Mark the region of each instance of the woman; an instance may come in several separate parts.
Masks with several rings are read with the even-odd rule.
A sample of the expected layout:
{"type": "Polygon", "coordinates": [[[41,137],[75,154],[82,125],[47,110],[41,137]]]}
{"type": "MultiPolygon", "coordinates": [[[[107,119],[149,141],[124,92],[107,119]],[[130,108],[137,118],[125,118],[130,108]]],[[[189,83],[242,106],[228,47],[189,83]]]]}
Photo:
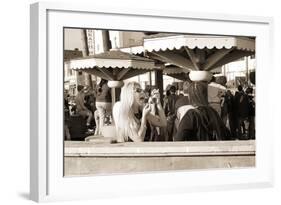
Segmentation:
{"type": "Polygon", "coordinates": [[[102,135],[102,129],[104,125],[104,122],[106,114],[111,115],[112,104],[111,91],[107,84],[108,81],[104,79],[101,79],[101,81],[98,86],[97,88],[96,103],[97,113],[96,111],[94,117],[95,115],[96,126],[95,135],[102,135]]]}
{"type": "Polygon", "coordinates": [[[151,133],[150,127],[149,125],[160,127],[165,127],[167,123],[165,115],[162,107],[160,101],[160,93],[156,90],[152,90],[152,95],[149,100],[148,104],[145,104],[145,95],[139,84],[135,82],[129,82],[124,85],[121,91],[121,97],[120,101],[115,104],[113,110],[113,115],[116,128],[117,136],[117,142],[122,142],[131,141],[136,142],[147,141],[151,133]],[[155,116],[153,113],[153,109],[154,103],[159,115],[155,116]]]}
{"type": "Polygon", "coordinates": [[[219,115],[212,107],[208,105],[207,95],[207,91],[205,83],[201,82],[194,82],[189,85],[188,89],[190,104],[192,105],[186,105],[187,108],[180,121],[177,133],[175,136],[174,141],[192,141],[215,140],[230,140],[230,135],[228,130],[225,126],[222,120],[219,115]]]}

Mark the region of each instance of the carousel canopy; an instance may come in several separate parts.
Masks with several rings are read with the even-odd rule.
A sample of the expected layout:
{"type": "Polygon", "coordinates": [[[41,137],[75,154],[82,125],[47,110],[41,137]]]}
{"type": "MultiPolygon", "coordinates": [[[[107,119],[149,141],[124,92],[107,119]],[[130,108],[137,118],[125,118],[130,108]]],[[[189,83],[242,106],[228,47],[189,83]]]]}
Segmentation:
{"type": "Polygon", "coordinates": [[[239,50],[243,50],[255,52],[255,40],[250,38],[242,37],[213,36],[205,35],[185,35],[163,34],[158,34],[147,37],[144,40],[143,46],[138,46],[126,48],[122,48],[119,50],[126,52],[134,54],[141,54],[145,51],[152,52],[171,50],[177,50],[183,47],[187,47],[191,49],[196,49],[194,48],[203,49],[224,49],[222,48],[228,49],[235,48],[239,50]]]}
{"type": "Polygon", "coordinates": [[[206,49],[204,48],[211,49],[224,49],[222,48],[229,49],[234,48],[240,50],[252,51],[253,53],[255,50],[255,45],[254,40],[248,38],[240,37],[215,36],[201,35],[186,35],[160,36],[155,35],[145,39],[144,44],[145,49],[150,52],[155,51],[177,50],[183,47],[187,47],[190,49],[196,49],[194,48],[202,49],[206,49]]]}
{"type": "Polygon", "coordinates": [[[113,50],[92,56],[66,61],[65,64],[68,68],[82,71],[99,76],[100,77],[109,80],[122,80],[147,72],[147,71],[155,69],[155,65],[153,60],[146,58],[127,53],[117,50],[113,50]]]}
{"type": "Polygon", "coordinates": [[[117,51],[111,50],[113,51],[108,51],[103,53],[92,56],[77,59],[69,61],[69,65],[71,69],[84,69],[96,67],[113,68],[124,68],[145,69],[153,69],[154,67],[154,61],[150,59],[138,56],[120,51],[115,50],[117,51]]]}
{"type": "Polygon", "coordinates": [[[140,54],[145,53],[149,58],[174,65],[187,70],[207,70],[207,71],[215,69],[223,65],[236,60],[245,56],[249,56],[255,54],[255,41],[253,38],[241,37],[221,36],[199,35],[186,35],[164,34],[156,34],[144,39],[143,46],[134,47],[121,49],[122,51],[134,54],[140,54]]]}

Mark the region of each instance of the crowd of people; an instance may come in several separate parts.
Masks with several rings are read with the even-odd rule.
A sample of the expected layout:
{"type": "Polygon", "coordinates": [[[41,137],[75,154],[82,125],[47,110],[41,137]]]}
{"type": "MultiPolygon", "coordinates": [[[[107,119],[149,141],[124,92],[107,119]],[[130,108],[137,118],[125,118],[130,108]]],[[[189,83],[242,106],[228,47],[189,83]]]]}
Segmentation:
{"type": "MultiPolygon", "coordinates": [[[[64,104],[65,114],[65,123],[64,127],[65,131],[65,138],[69,140],[71,136],[69,129],[73,123],[70,123],[70,114],[71,112],[73,117],[81,117],[79,121],[86,121],[85,126],[86,127],[85,132],[88,134],[92,134],[94,131],[94,135],[102,135],[102,130],[105,124],[109,124],[112,123],[112,105],[111,90],[107,84],[107,80],[103,79],[96,85],[92,88],[86,86],[78,85],[77,90],[78,91],[74,99],[72,105],[68,96],[65,92],[64,104]]],[[[85,136],[83,131],[81,135],[85,136]]],[[[76,129],[82,129],[81,127],[76,129]]]]}
{"type": "MultiPolygon", "coordinates": [[[[76,108],[77,114],[85,119],[88,130],[94,129],[94,135],[102,135],[102,130],[108,120],[115,125],[117,142],[167,141],[191,141],[224,140],[238,140],[255,139],[255,105],[253,89],[252,87],[243,88],[240,84],[235,91],[218,86],[216,93],[211,87],[209,90],[206,82],[184,82],[181,94],[173,84],[167,88],[163,99],[160,98],[160,94],[158,89],[147,89],[143,90],[139,84],[135,82],[129,82],[124,85],[121,90],[120,101],[115,103],[112,110],[111,93],[106,80],[102,80],[95,89],[90,89],[78,86],[78,93],[75,98],[76,108]],[[95,126],[91,125],[94,118],[95,126]]],[[[66,122],[65,133],[69,135],[66,122]]]]}
{"type": "Polygon", "coordinates": [[[255,139],[255,105],[253,92],[253,88],[249,87],[244,90],[240,84],[236,93],[226,89],[218,89],[211,103],[209,101],[211,93],[208,90],[205,82],[183,82],[183,94],[177,94],[177,90],[175,86],[171,86],[166,91],[163,101],[163,107],[158,90],[154,89],[151,93],[141,89],[140,85],[134,82],[130,82],[123,87],[121,93],[121,100],[114,105],[113,114],[115,121],[117,136],[117,141],[121,142],[128,141],[189,141],[220,140],[255,139]]]}

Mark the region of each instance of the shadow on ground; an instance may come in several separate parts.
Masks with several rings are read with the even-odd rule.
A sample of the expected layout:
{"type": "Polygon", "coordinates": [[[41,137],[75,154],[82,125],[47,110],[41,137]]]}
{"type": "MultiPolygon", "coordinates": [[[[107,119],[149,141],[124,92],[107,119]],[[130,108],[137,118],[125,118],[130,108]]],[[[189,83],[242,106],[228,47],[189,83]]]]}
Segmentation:
{"type": "Polygon", "coordinates": [[[26,200],[30,200],[30,198],[29,193],[18,193],[18,195],[22,198],[26,200]]]}

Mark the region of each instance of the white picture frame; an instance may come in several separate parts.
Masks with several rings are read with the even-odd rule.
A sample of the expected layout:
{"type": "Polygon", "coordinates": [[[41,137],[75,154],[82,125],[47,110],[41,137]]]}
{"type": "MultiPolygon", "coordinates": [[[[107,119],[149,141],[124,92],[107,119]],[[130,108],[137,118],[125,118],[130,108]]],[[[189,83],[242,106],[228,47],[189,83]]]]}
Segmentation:
{"type": "Polygon", "coordinates": [[[30,18],[31,26],[30,34],[31,54],[31,70],[30,101],[31,105],[30,164],[30,198],[35,201],[45,201],[99,198],[107,197],[150,194],[173,193],[196,191],[273,186],[273,134],[270,128],[270,121],[272,117],[272,103],[268,99],[271,94],[271,85],[268,81],[270,73],[265,71],[272,68],[272,57],[271,48],[273,44],[273,19],[268,17],[258,17],[196,13],[190,12],[162,11],[102,8],[98,8],[94,5],[53,3],[37,3],[32,5],[30,18]],[[158,173],[84,177],[67,178],[63,177],[63,154],[62,121],[62,90],[58,89],[63,83],[61,66],[62,67],[63,36],[61,34],[64,27],[75,27],[154,31],[173,32],[189,32],[193,33],[250,36],[256,36],[257,78],[257,118],[256,125],[257,129],[256,158],[256,167],[249,169],[198,171],[158,173]],[[146,182],[150,182],[149,187],[146,182]],[[265,117],[268,121],[264,122],[265,117]]]}

